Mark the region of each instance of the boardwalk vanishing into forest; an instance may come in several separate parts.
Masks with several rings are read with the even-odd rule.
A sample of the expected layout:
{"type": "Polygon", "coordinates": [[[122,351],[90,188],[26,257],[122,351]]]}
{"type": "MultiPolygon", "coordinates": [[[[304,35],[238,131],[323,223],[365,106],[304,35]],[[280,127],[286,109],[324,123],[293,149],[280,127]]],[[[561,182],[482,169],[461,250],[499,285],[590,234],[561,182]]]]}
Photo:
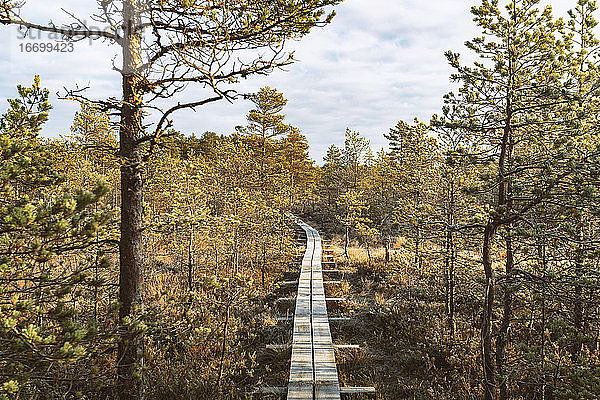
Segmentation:
{"type": "MultiPolygon", "coordinates": [[[[330,321],[343,321],[351,319],[346,317],[329,318],[328,314],[327,303],[345,301],[343,298],[327,298],[325,292],[325,284],[334,284],[342,281],[324,281],[323,275],[327,273],[340,273],[344,271],[323,269],[323,265],[334,265],[332,250],[323,248],[323,242],[318,231],[295,216],[287,215],[296,226],[299,242],[304,242],[305,250],[301,261],[293,263],[300,266],[298,281],[281,282],[285,285],[297,284],[297,296],[292,298],[281,298],[280,301],[295,301],[295,309],[293,317],[293,334],[291,346],[291,360],[288,387],[259,387],[254,393],[283,396],[287,396],[287,400],[339,400],[342,395],[362,394],[367,393],[376,394],[375,387],[340,387],[334,349],[359,349],[358,345],[334,345],[330,328],[330,321]],[[324,261],[322,257],[330,257],[330,261],[324,261]]],[[[273,344],[266,347],[273,349],[290,348],[285,344],[273,344]]],[[[288,321],[292,319],[286,316],[277,318],[281,321],[288,321]]]]}
{"type": "Polygon", "coordinates": [[[333,343],[329,324],[323,278],[322,259],[322,242],[318,231],[296,218],[296,223],[303,229],[306,235],[306,250],[302,259],[295,307],[290,375],[288,387],[287,400],[309,399],[330,400],[340,399],[340,387],[339,383],[333,343]]]}

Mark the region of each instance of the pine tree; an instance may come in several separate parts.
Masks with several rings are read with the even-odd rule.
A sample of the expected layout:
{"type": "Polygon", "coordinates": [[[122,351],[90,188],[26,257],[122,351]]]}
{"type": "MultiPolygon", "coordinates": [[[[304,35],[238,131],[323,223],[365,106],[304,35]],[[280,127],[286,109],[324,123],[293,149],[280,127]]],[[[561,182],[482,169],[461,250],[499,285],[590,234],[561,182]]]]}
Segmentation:
{"type": "Polygon", "coordinates": [[[482,244],[482,261],[486,278],[485,301],[481,333],[485,396],[487,400],[508,398],[509,377],[506,365],[505,351],[508,339],[507,335],[512,318],[514,250],[513,245],[513,230],[516,222],[521,220],[533,209],[551,197],[565,175],[569,173],[558,169],[562,161],[560,154],[560,120],[552,119],[553,113],[564,100],[562,96],[563,60],[564,45],[556,38],[562,23],[554,21],[550,7],[539,10],[537,0],[508,0],[502,12],[498,1],[483,1],[481,6],[472,8],[474,19],[484,35],[465,44],[482,59],[472,67],[463,66],[459,61],[459,55],[449,52],[447,56],[456,73],[451,77],[462,85],[458,96],[451,94],[446,97],[447,110],[458,107],[460,116],[453,115],[450,125],[470,130],[473,140],[486,152],[480,155],[494,163],[496,169],[488,181],[489,192],[493,197],[488,218],[483,227],[482,244]],[[493,324],[496,288],[496,273],[492,264],[495,236],[501,230],[504,237],[506,282],[511,282],[504,287],[503,312],[496,341],[495,362],[493,351],[493,324]]]}
{"type": "Polygon", "coordinates": [[[277,201],[277,195],[279,190],[278,183],[283,172],[280,161],[284,147],[281,142],[282,137],[290,134],[296,129],[284,123],[285,115],[281,113],[287,102],[284,96],[275,89],[264,87],[249,97],[256,108],[250,110],[247,117],[248,125],[244,127],[238,127],[237,132],[243,135],[244,142],[248,147],[257,165],[257,175],[253,183],[257,192],[267,196],[264,200],[271,204],[277,201]]]}
{"type": "Polygon", "coordinates": [[[414,240],[414,264],[420,271],[423,266],[423,258],[421,252],[422,232],[424,223],[423,219],[427,212],[426,208],[428,203],[429,189],[428,183],[434,181],[432,173],[435,169],[437,151],[435,139],[429,136],[430,127],[416,120],[414,125],[409,125],[401,121],[384,136],[390,141],[391,156],[400,181],[403,194],[400,198],[396,215],[399,224],[406,229],[406,234],[414,240]]]}
{"type": "Polygon", "coordinates": [[[74,268],[62,264],[68,255],[87,248],[95,242],[98,233],[109,218],[110,214],[94,211],[94,207],[106,193],[106,187],[100,183],[91,191],[80,190],[70,193],[62,190],[63,177],[55,172],[51,147],[46,145],[39,136],[43,124],[47,119],[51,106],[48,101],[49,92],[41,87],[37,76],[30,88],[18,86],[19,98],[9,99],[9,108],[0,121],[0,296],[3,300],[0,306],[0,367],[4,379],[13,376],[0,384],[0,397],[35,397],[40,392],[52,397],[59,395],[59,388],[48,387],[47,381],[58,378],[58,368],[50,368],[58,361],[68,366],[85,357],[94,346],[94,321],[85,324],[77,314],[82,311],[70,305],[70,298],[77,297],[82,288],[96,285],[89,273],[92,266],[85,262],[74,268]]]}
{"type": "Polygon", "coordinates": [[[322,224],[328,223],[329,224],[333,223],[338,213],[338,201],[343,192],[342,167],[342,156],[341,149],[335,145],[331,145],[327,150],[326,155],[323,160],[325,164],[322,166],[318,184],[319,192],[321,198],[322,218],[322,224]]]}
{"type": "Polygon", "coordinates": [[[290,206],[300,203],[306,205],[310,202],[314,202],[316,179],[315,180],[316,169],[310,159],[308,152],[309,146],[306,137],[297,129],[292,129],[286,136],[281,139],[282,153],[283,185],[282,191],[287,193],[287,195],[281,194],[288,198],[290,206]]]}

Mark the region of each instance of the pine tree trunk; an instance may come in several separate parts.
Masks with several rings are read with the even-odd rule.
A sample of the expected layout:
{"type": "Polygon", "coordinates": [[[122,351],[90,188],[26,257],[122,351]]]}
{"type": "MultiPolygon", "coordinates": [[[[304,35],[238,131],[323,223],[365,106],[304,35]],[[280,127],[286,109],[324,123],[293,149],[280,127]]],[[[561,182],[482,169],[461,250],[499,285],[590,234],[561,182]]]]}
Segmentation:
{"type": "Polygon", "coordinates": [[[347,260],[349,259],[348,251],[349,243],[349,228],[347,225],[345,229],[344,249],[344,253],[347,260]]]}
{"type": "Polygon", "coordinates": [[[454,300],[455,278],[455,259],[456,253],[454,243],[454,236],[451,227],[454,223],[455,216],[454,215],[455,202],[454,195],[454,183],[452,180],[450,183],[449,199],[447,221],[448,225],[449,225],[446,236],[446,252],[445,256],[446,282],[446,298],[447,322],[450,339],[454,338],[455,328],[454,313],[455,309],[454,300]]]}
{"type": "Polygon", "coordinates": [[[488,223],[484,231],[483,250],[482,249],[483,257],[482,259],[486,278],[485,298],[481,330],[483,368],[484,384],[484,396],[485,400],[494,400],[496,389],[495,367],[492,355],[492,334],[491,330],[492,326],[495,286],[495,280],[490,253],[495,227],[492,223],[488,223]]]}
{"type": "Polygon", "coordinates": [[[584,255],[583,242],[583,223],[581,214],[580,213],[577,221],[578,235],[578,239],[579,243],[575,253],[575,272],[574,299],[573,324],[574,324],[575,337],[572,344],[571,353],[571,358],[574,363],[576,362],[582,347],[581,335],[583,330],[583,289],[581,284],[581,280],[583,276],[583,259],[584,255]]]}
{"type": "Polygon", "coordinates": [[[447,321],[448,329],[450,338],[454,337],[455,328],[454,313],[454,307],[455,309],[454,300],[455,276],[454,266],[455,262],[454,240],[452,231],[448,230],[446,237],[446,253],[445,257],[446,293],[445,299],[446,303],[447,321]]]}
{"type": "Polygon", "coordinates": [[[194,226],[190,227],[190,231],[188,243],[188,286],[190,291],[192,291],[193,279],[193,252],[194,230],[194,226]]]}
{"type": "Polygon", "coordinates": [[[261,260],[261,281],[263,289],[265,287],[266,279],[266,245],[263,241],[262,245],[261,260]]]}
{"type": "Polygon", "coordinates": [[[453,339],[455,332],[456,328],[455,319],[455,288],[456,284],[455,273],[455,269],[456,251],[454,247],[454,241],[452,238],[451,243],[451,253],[449,275],[449,303],[448,305],[449,309],[449,313],[448,315],[450,334],[453,339]]]}
{"type": "Polygon", "coordinates": [[[415,234],[415,244],[414,253],[415,261],[414,259],[415,266],[419,268],[419,272],[421,272],[421,266],[420,243],[420,234],[421,236],[420,227],[419,213],[420,199],[420,192],[417,191],[416,193],[415,212],[416,216],[417,215],[416,219],[415,234]]]}
{"type": "MultiPolygon", "coordinates": [[[[485,300],[481,333],[482,337],[482,350],[484,381],[485,400],[493,400],[498,398],[496,379],[496,369],[492,353],[492,324],[495,294],[495,279],[491,257],[492,241],[497,230],[503,222],[496,219],[487,224],[484,232],[483,249],[483,263],[486,279],[485,300]]],[[[511,54],[509,58],[509,86],[506,95],[506,117],[503,135],[501,141],[500,151],[498,163],[498,188],[497,203],[498,209],[507,208],[502,212],[506,214],[511,207],[510,192],[510,186],[506,177],[506,165],[512,154],[512,119],[513,111],[512,107],[513,59],[511,54]]]]}
{"type": "Polygon", "coordinates": [[[387,265],[390,261],[390,239],[388,238],[386,238],[384,242],[385,254],[385,264],[387,265]]]}
{"type": "Polygon", "coordinates": [[[229,323],[231,302],[227,304],[225,320],[221,346],[221,353],[219,363],[218,375],[217,386],[220,389],[223,376],[224,366],[224,361],[226,353],[227,339],[229,323]]]}
{"type": "MultiPolygon", "coordinates": [[[[541,400],[553,399],[553,395],[551,386],[547,386],[545,376],[546,336],[546,323],[547,319],[546,312],[546,300],[545,295],[541,295],[541,315],[540,338],[540,371],[541,379],[544,383],[541,389],[541,400]]],[[[546,276],[547,269],[546,250],[545,244],[541,243],[538,246],[538,259],[541,266],[542,277],[546,276]]]]}
{"type": "Polygon", "coordinates": [[[504,292],[503,313],[498,333],[496,344],[496,365],[498,373],[501,377],[501,381],[499,385],[500,396],[500,400],[508,400],[508,393],[506,363],[505,351],[508,340],[508,332],[512,315],[512,303],[513,301],[511,283],[511,276],[514,265],[512,242],[510,227],[507,230],[505,243],[506,245],[506,256],[505,267],[507,284],[504,292]]]}
{"type": "MultiPolygon", "coordinates": [[[[120,130],[120,155],[122,159],[121,172],[121,234],[119,246],[120,258],[119,297],[120,306],[119,313],[121,323],[142,306],[142,267],[143,263],[142,230],[143,217],[141,156],[139,142],[142,131],[141,123],[142,117],[142,98],[139,91],[140,78],[138,69],[141,63],[141,34],[137,29],[140,19],[134,0],[124,0],[123,5],[123,15],[126,27],[123,48],[123,79],[122,83],[123,97],[120,130]]],[[[128,327],[124,327],[119,338],[117,365],[119,384],[119,399],[124,400],[138,399],[142,397],[142,387],[139,373],[143,359],[142,337],[132,333],[128,327]]]]}

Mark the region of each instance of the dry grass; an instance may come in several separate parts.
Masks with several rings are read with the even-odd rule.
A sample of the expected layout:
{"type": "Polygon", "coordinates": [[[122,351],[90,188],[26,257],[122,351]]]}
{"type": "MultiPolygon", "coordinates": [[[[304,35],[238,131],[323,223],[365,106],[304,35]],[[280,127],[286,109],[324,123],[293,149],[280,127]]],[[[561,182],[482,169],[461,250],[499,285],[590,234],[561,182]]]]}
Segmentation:
{"type": "MultiPolygon", "coordinates": [[[[458,324],[461,328],[456,340],[451,343],[445,335],[444,304],[440,296],[440,280],[434,267],[419,272],[410,262],[410,252],[399,242],[391,252],[392,260],[386,265],[384,248],[371,249],[371,265],[369,269],[367,250],[353,243],[346,258],[341,240],[332,244],[338,268],[347,271],[340,276],[327,276],[327,280],[344,280],[326,286],[327,297],[346,297],[348,302],[330,306],[332,315],[349,315],[353,319],[348,322],[331,322],[331,328],[335,344],[360,344],[361,350],[336,349],[341,386],[376,386],[378,399],[474,399],[479,397],[476,341],[473,337],[475,330],[468,331],[470,315],[466,311],[458,324]]],[[[188,294],[184,272],[156,272],[148,281],[148,296],[154,299],[155,317],[164,326],[177,326],[178,322],[190,317],[194,328],[205,327],[200,332],[185,330],[153,333],[152,337],[163,339],[152,341],[148,362],[148,378],[154,382],[148,398],[159,399],[185,398],[206,399],[244,399],[257,386],[286,386],[289,373],[290,350],[266,350],[266,344],[285,344],[291,342],[292,324],[276,321],[274,317],[283,313],[293,314],[293,307],[276,304],[277,297],[294,297],[294,287],[277,286],[274,282],[295,279],[298,273],[282,268],[268,275],[268,284],[232,310],[224,377],[217,387],[219,356],[221,347],[223,312],[214,304],[215,294],[208,289],[197,288],[193,314],[184,308],[164,310],[168,304],[186,304],[180,300],[188,294]]],[[[354,396],[355,399],[373,399],[372,395],[354,396]]]]}
{"type": "MultiPolygon", "coordinates": [[[[443,283],[433,265],[427,265],[427,269],[420,270],[410,263],[411,255],[400,238],[390,253],[391,261],[385,264],[385,248],[370,249],[372,267],[368,266],[368,255],[365,248],[353,244],[348,250],[348,257],[344,255],[343,244],[339,239],[333,245],[338,265],[353,272],[345,276],[344,292],[349,301],[344,312],[352,315],[352,320],[342,324],[331,324],[335,343],[361,345],[361,350],[336,351],[341,386],[376,386],[377,392],[376,399],[479,399],[477,351],[473,337],[475,331],[460,332],[467,340],[450,341],[446,334],[444,304],[441,294],[443,283]]],[[[366,395],[357,398],[374,398],[366,395]]],[[[464,315],[467,320],[472,316],[464,315]]]]}

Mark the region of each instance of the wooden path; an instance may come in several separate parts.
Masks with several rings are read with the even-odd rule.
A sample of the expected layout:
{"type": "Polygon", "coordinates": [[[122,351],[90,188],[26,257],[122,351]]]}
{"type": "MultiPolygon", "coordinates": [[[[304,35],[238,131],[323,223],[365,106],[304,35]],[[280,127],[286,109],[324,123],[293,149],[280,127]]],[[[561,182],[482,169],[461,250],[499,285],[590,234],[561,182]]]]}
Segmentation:
{"type": "Polygon", "coordinates": [[[287,400],[340,400],[340,389],[334,350],[327,311],[326,300],[324,288],[322,262],[322,242],[318,231],[296,218],[296,223],[306,232],[306,250],[302,261],[295,307],[290,375],[287,396],[287,400]]]}

